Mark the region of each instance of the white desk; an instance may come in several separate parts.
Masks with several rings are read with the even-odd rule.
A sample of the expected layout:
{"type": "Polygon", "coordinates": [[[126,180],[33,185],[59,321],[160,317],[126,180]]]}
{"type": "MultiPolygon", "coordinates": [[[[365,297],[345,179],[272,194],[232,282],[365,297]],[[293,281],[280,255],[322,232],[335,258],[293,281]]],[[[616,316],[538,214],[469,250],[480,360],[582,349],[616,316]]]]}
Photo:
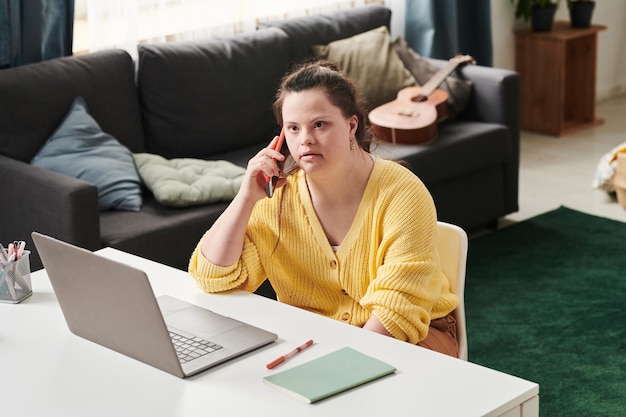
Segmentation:
{"type": "Polygon", "coordinates": [[[392,415],[449,416],[538,416],[538,387],[535,383],[446,356],[242,291],[226,295],[204,294],[187,273],[109,248],[99,251],[102,255],[129,263],[146,271],[157,295],[168,294],[270,330],[279,334],[278,342],[190,378],[182,380],[69,333],[44,269],[32,274],[34,295],[18,305],[0,304],[0,414],[7,416],[151,416],[245,416],[260,415],[283,416],[387,416],[392,415]],[[313,405],[302,403],[262,382],[262,376],[309,360],[345,346],[350,346],[398,367],[396,374],[313,405]],[[265,364],[311,338],[317,343],[273,371],[266,370],[265,364]]]}

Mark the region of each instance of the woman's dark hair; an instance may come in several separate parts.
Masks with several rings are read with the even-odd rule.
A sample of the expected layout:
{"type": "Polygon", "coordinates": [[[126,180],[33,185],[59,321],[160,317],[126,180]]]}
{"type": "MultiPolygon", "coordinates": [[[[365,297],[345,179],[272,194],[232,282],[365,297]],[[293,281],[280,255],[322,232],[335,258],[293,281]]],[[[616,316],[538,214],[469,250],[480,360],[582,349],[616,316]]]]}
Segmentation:
{"type": "Polygon", "coordinates": [[[359,93],[354,83],[344,71],[335,63],[325,60],[320,60],[312,62],[307,62],[299,65],[282,79],[273,107],[275,117],[279,125],[283,126],[282,109],[285,97],[290,92],[300,92],[316,88],[321,88],[325,90],[330,102],[341,110],[343,115],[347,118],[356,115],[358,119],[358,126],[355,135],[358,145],[369,153],[373,137],[367,121],[359,93]]]}

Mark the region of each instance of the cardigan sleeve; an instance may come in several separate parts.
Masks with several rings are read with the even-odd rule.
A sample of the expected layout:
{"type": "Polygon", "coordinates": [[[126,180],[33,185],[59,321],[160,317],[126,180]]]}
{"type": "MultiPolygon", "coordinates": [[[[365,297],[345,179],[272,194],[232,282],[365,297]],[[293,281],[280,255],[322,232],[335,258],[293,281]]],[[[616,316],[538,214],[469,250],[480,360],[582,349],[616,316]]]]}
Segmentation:
{"type": "Polygon", "coordinates": [[[273,199],[263,199],[256,203],[247,225],[242,254],[235,264],[227,266],[220,266],[213,263],[204,257],[201,251],[201,242],[197,245],[191,257],[188,270],[190,274],[196,281],[198,286],[206,292],[220,292],[238,289],[252,292],[259,288],[264,281],[268,278],[267,261],[271,255],[278,239],[279,233],[280,206],[285,187],[278,188],[273,199]]]}
{"type": "MultiPolygon", "coordinates": [[[[385,327],[395,338],[416,344],[427,336],[430,320],[444,316],[456,308],[459,299],[449,291],[449,282],[441,270],[435,242],[436,224],[437,220],[435,207],[430,195],[421,182],[417,181],[414,186],[405,187],[401,194],[397,193],[390,199],[382,217],[374,219],[372,227],[378,229],[374,234],[379,240],[377,257],[379,263],[376,269],[376,275],[371,281],[360,304],[377,316],[385,327]]],[[[384,194],[378,203],[386,204],[384,194]]]]}
{"type": "Polygon", "coordinates": [[[198,244],[191,257],[188,270],[190,274],[195,280],[198,286],[203,290],[210,293],[221,292],[237,289],[253,292],[262,284],[265,279],[265,275],[254,243],[246,236],[244,240],[244,244],[242,255],[234,265],[224,266],[217,265],[208,260],[201,252],[201,240],[198,244]]]}

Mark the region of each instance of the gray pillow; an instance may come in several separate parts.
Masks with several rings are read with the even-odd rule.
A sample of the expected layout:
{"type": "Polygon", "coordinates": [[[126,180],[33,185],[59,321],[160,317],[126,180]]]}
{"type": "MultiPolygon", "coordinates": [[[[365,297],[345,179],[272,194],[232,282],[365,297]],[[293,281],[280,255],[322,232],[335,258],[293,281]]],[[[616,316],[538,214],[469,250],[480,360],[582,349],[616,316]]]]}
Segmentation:
{"type": "Polygon", "coordinates": [[[69,111],[57,129],[30,162],[34,165],[80,179],[93,184],[98,188],[99,206],[100,210],[115,209],[133,211],[139,211],[142,205],[141,184],[131,152],[112,136],[104,132],[88,112],[86,104],[82,97],[77,97],[73,102],[69,111]]]}
{"type": "MultiPolygon", "coordinates": [[[[394,48],[404,65],[416,80],[421,87],[428,82],[439,70],[416,52],[411,49],[403,38],[397,38],[393,44],[394,48]]],[[[450,75],[446,79],[438,88],[444,91],[448,94],[448,119],[453,119],[467,107],[472,88],[472,82],[468,80],[464,80],[450,75]]]]}

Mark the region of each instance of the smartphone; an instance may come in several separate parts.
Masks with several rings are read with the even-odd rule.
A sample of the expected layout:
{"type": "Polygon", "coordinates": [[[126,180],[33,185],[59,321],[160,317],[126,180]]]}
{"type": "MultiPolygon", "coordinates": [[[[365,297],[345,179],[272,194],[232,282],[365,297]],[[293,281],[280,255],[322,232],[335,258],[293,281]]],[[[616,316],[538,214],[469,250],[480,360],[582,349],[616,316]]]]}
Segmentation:
{"type": "MultiPolygon", "coordinates": [[[[278,151],[284,155],[288,154],[287,146],[284,140],[285,136],[284,129],[281,129],[279,137],[273,148],[273,149],[278,151]]],[[[271,177],[265,174],[266,188],[266,193],[268,197],[272,197],[274,192],[275,186],[279,178],[276,176],[271,177]]],[[[277,161],[279,169],[282,169],[282,161],[277,161]]]]}

